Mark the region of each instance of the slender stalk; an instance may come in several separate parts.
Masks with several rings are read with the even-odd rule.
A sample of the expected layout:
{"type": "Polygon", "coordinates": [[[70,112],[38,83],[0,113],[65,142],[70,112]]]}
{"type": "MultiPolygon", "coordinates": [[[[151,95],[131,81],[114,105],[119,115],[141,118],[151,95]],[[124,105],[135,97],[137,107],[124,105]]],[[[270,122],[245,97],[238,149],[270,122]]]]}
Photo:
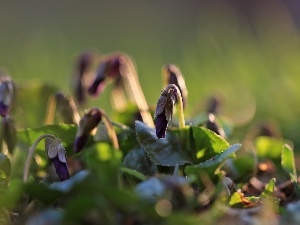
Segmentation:
{"type": "Polygon", "coordinates": [[[183,110],[183,102],[182,98],[181,93],[178,87],[175,84],[175,86],[177,93],[177,100],[178,98],[177,106],[178,112],[179,124],[179,128],[184,128],[185,126],[185,122],[183,110]]]}
{"type": "Polygon", "coordinates": [[[50,139],[55,140],[55,136],[51,134],[44,134],[37,138],[36,140],[33,144],[29,150],[29,151],[25,164],[23,176],[23,182],[26,182],[28,180],[29,174],[29,170],[32,158],[35,150],[40,141],[46,138],[52,138],[50,139]]]}
{"type": "Polygon", "coordinates": [[[127,79],[125,80],[127,81],[130,88],[131,94],[133,97],[137,105],[142,117],[143,121],[151,127],[154,127],[153,119],[149,111],[149,108],[140,84],[138,80],[137,72],[134,65],[130,58],[126,55],[126,62],[124,68],[125,71],[123,71],[127,79]]]}
{"type": "Polygon", "coordinates": [[[70,99],[69,103],[71,108],[72,108],[73,116],[72,114],[73,118],[73,119],[76,125],[78,126],[80,121],[80,117],[81,118],[77,107],[74,100],[72,99],[74,98],[70,99]]]}
{"type": "Polygon", "coordinates": [[[46,115],[44,120],[44,124],[48,125],[53,124],[55,116],[56,106],[57,102],[56,101],[55,96],[51,95],[48,100],[46,111],[46,115]]]}
{"type": "Polygon", "coordinates": [[[179,124],[179,128],[184,128],[185,126],[185,120],[183,110],[183,102],[180,90],[179,89],[175,84],[169,84],[164,91],[164,92],[169,93],[169,92],[171,89],[175,89],[176,91],[177,103],[176,101],[177,105],[178,114],[179,124]]]}
{"type": "Polygon", "coordinates": [[[112,105],[115,110],[120,111],[124,109],[127,104],[127,102],[125,94],[123,89],[119,87],[114,87],[112,90],[111,97],[111,101],[112,105]]]}
{"type": "Polygon", "coordinates": [[[101,115],[102,115],[102,119],[104,119],[103,121],[106,127],[108,135],[111,141],[114,148],[114,149],[119,150],[119,145],[116,133],[113,127],[113,124],[112,123],[104,111],[105,110],[100,109],[101,115]]]}

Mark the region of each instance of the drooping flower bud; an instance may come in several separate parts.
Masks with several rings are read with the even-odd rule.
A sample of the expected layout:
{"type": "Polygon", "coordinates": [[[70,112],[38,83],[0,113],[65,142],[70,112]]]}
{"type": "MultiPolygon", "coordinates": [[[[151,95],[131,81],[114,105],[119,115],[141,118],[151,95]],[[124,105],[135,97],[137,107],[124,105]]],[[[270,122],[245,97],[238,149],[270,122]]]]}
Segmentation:
{"type": "Polygon", "coordinates": [[[173,84],[171,84],[164,90],[162,90],[162,92],[157,104],[155,112],[155,122],[156,134],[158,138],[164,138],[165,136],[169,121],[172,119],[174,106],[177,101],[177,92],[178,88],[173,84]]]}
{"type": "Polygon", "coordinates": [[[115,78],[119,77],[120,73],[120,69],[123,60],[121,55],[119,54],[115,54],[105,58],[103,61],[99,66],[97,70],[95,79],[91,85],[88,89],[89,94],[93,95],[97,95],[102,93],[105,87],[105,83],[104,83],[107,78],[115,78]]]}
{"type": "Polygon", "coordinates": [[[68,179],[69,177],[68,164],[67,166],[66,153],[64,148],[62,145],[61,141],[57,138],[55,138],[55,140],[50,139],[52,138],[47,138],[45,142],[45,147],[49,161],[54,165],[57,174],[62,181],[68,179]]]}
{"type": "Polygon", "coordinates": [[[97,108],[93,108],[89,110],[88,110],[81,119],[78,127],[74,144],[74,151],[77,152],[81,151],[88,140],[89,135],[94,128],[96,128],[100,121],[101,121],[102,115],[99,109],[97,108]]]}
{"type": "Polygon", "coordinates": [[[226,137],[226,135],[223,128],[220,126],[216,120],[215,116],[211,113],[208,116],[208,120],[206,124],[206,127],[214,132],[224,138],[226,137]]]}
{"type": "Polygon", "coordinates": [[[73,82],[73,91],[74,97],[77,101],[80,105],[81,104],[85,101],[86,97],[86,95],[85,90],[86,92],[86,86],[84,81],[85,75],[90,69],[92,66],[94,61],[95,55],[94,53],[90,52],[83,52],[78,58],[75,67],[75,76],[73,82]]]}
{"type": "Polygon", "coordinates": [[[214,95],[209,98],[208,99],[206,103],[206,111],[207,113],[218,114],[220,109],[221,101],[221,100],[220,96],[214,95]]]}
{"type": "Polygon", "coordinates": [[[180,91],[183,103],[183,107],[185,107],[187,104],[187,90],[183,75],[182,74],[179,68],[172,64],[169,64],[162,67],[162,69],[163,77],[165,85],[171,84],[175,84],[178,88],[180,91]]]}
{"type": "Polygon", "coordinates": [[[6,76],[2,76],[4,77],[0,77],[0,115],[3,117],[7,116],[12,105],[12,104],[14,97],[14,85],[10,77],[6,76]]]}

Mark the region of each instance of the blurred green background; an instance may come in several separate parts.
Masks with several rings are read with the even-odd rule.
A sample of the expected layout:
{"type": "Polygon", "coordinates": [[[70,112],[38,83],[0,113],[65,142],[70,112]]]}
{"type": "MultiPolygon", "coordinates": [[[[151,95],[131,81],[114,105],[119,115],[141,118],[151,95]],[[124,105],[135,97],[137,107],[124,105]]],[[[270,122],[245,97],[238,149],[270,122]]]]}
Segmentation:
{"type": "MultiPolygon", "coordinates": [[[[0,67],[8,71],[18,85],[33,85],[37,82],[47,82],[69,93],[75,60],[79,53],[88,49],[104,54],[116,51],[122,51],[132,56],[136,62],[141,84],[149,104],[155,105],[161,91],[161,66],[167,63],[173,63],[179,66],[185,78],[189,94],[189,107],[186,112],[188,117],[202,111],[207,98],[215,93],[223,97],[223,114],[238,124],[245,127],[258,121],[273,119],[279,123],[284,137],[292,139],[300,147],[299,137],[300,129],[300,90],[300,42],[299,29],[300,19],[298,13],[300,9],[299,3],[294,0],[241,1],[237,0],[225,1],[176,0],[170,1],[140,1],[136,0],[122,1],[44,1],[30,0],[17,2],[9,1],[0,1],[0,67]]],[[[108,98],[109,92],[107,89],[96,103],[110,113],[108,98]]],[[[33,111],[30,115],[35,121],[29,125],[38,125],[43,119],[38,120],[33,111]]],[[[41,108],[35,110],[44,112],[46,99],[40,99],[41,108]]],[[[30,96],[23,104],[28,104],[32,101],[37,101],[30,96]]]]}

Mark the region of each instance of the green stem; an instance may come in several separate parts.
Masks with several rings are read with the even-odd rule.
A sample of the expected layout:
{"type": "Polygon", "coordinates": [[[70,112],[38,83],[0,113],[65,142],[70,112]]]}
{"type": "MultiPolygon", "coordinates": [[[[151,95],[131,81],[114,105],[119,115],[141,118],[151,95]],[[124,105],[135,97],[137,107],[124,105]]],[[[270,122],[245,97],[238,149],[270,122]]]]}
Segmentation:
{"type": "Polygon", "coordinates": [[[179,124],[179,128],[184,128],[185,126],[185,121],[183,109],[183,102],[182,98],[181,93],[178,87],[175,85],[177,92],[178,103],[177,104],[178,112],[179,124]]]}
{"type": "Polygon", "coordinates": [[[52,138],[50,139],[55,140],[55,136],[51,134],[44,134],[37,138],[36,140],[33,144],[29,150],[29,151],[25,164],[23,176],[23,182],[26,182],[28,180],[29,174],[29,170],[32,158],[35,150],[40,141],[46,138],[52,138]]]}
{"type": "Polygon", "coordinates": [[[183,109],[183,102],[180,90],[179,89],[175,84],[169,84],[166,88],[164,92],[169,93],[170,88],[171,89],[175,89],[176,90],[177,104],[178,115],[179,123],[179,128],[184,128],[185,126],[185,121],[183,109]]]}
{"type": "Polygon", "coordinates": [[[104,118],[104,120],[103,121],[107,130],[108,135],[111,141],[114,148],[114,149],[119,150],[119,145],[116,133],[113,127],[113,124],[112,123],[104,111],[105,110],[100,109],[101,114],[104,118]]]}
{"type": "Polygon", "coordinates": [[[137,72],[133,63],[129,57],[130,56],[125,56],[127,61],[124,68],[124,72],[126,76],[126,81],[127,81],[131,91],[131,95],[132,95],[136,103],[142,117],[143,121],[151,127],[154,127],[153,119],[149,111],[149,108],[146,99],[144,95],[140,84],[138,78],[137,72]]]}

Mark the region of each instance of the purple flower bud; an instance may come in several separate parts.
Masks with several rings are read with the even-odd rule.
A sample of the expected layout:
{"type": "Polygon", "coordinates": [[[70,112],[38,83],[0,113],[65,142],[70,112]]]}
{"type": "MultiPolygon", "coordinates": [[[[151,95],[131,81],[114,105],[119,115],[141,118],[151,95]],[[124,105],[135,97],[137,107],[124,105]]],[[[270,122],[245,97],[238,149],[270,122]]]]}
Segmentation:
{"type": "Polygon", "coordinates": [[[84,102],[86,98],[85,93],[86,86],[84,81],[85,79],[85,74],[89,71],[92,66],[95,56],[95,54],[91,52],[83,52],[78,58],[76,64],[75,76],[73,82],[73,89],[74,97],[77,101],[80,104],[84,102]]]}
{"type": "Polygon", "coordinates": [[[159,138],[164,138],[166,134],[166,131],[168,126],[168,122],[165,115],[165,110],[162,110],[164,111],[160,114],[156,116],[155,122],[156,132],[156,136],[159,138]]]}
{"type": "Polygon", "coordinates": [[[54,140],[47,138],[45,144],[46,151],[50,162],[54,165],[57,174],[62,181],[68,179],[69,177],[69,175],[67,163],[65,150],[61,143],[59,139],[57,138],[54,140]]]}
{"type": "Polygon", "coordinates": [[[81,151],[84,147],[88,140],[88,137],[90,136],[83,134],[80,136],[76,136],[74,144],[74,150],[76,153],[81,151]]]}
{"type": "Polygon", "coordinates": [[[208,120],[206,124],[206,127],[214,132],[224,138],[226,137],[226,135],[223,129],[217,122],[214,115],[210,113],[208,116],[208,120]]]}
{"type": "Polygon", "coordinates": [[[164,138],[165,136],[169,121],[172,119],[174,106],[177,101],[177,94],[178,94],[174,84],[170,84],[165,90],[163,90],[157,104],[155,112],[155,122],[156,134],[158,138],[164,138]]]}
{"type": "Polygon", "coordinates": [[[92,108],[84,114],[79,123],[75,140],[74,145],[74,151],[77,152],[81,151],[86,143],[88,139],[88,137],[92,130],[98,125],[101,120],[102,115],[99,109],[97,108],[92,108]]]}
{"type": "Polygon", "coordinates": [[[14,95],[14,85],[10,77],[6,76],[2,76],[4,77],[0,77],[0,115],[3,117],[7,116],[11,107],[13,101],[14,95]]]}
{"type": "Polygon", "coordinates": [[[93,82],[89,88],[88,90],[89,94],[94,95],[96,95],[101,94],[105,87],[104,83],[107,78],[113,78],[113,79],[117,78],[120,74],[120,68],[122,64],[123,60],[123,56],[119,54],[115,54],[106,58],[99,66],[97,72],[96,71],[96,76],[93,82]]]}
{"type": "Polygon", "coordinates": [[[67,179],[69,178],[69,174],[68,170],[67,163],[65,163],[61,162],[58,156],[57,156],[52,159],[52,162],[56,170],[56,172],[62,181],[67,179]]]}
{"type": "Polygon", "coordinates": [[[222,101],[221,100],[220,96],[212,96],[207,100],[206,107],[206,112],[214,114],[218,114],[219,112],[220,105],[222,101]]]}

